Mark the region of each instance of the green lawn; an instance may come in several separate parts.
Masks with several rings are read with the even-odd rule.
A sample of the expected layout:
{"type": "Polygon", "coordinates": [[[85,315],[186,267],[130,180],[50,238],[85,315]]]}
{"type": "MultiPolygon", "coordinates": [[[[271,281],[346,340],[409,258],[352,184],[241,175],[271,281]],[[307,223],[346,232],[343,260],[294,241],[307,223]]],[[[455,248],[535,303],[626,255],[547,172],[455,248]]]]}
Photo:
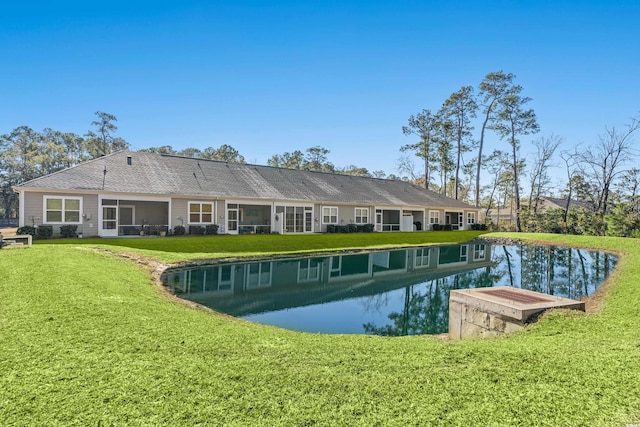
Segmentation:
{"type": "MultiPolygon", "coordinates": [[[[163,294],[140,266],[110,254],[86,249],[97,245],[137,252],[165,261],[184,260],[194,257],[301,251],[374,245],[417,244],[419,239],[446,239],[437,233],[376,234],[368,235],[265,236],[263,241],[254,236],[50,242],[25,250],[0,250],[0,425],[303,425],[443,425],[620,426],[640,420],[640,241],[634,239],[522,235],[527,238],[616,251],[623,255],[609,285],[604,307],[598,314],[553,311],[521,333],[497,339],[448,342],[429,337],[330,336],[293,332],[246,322],[191,307],[163,294]]],[[[452,240],[464,234],[444,233],[452,240]]]]}
{"type": "Polygon", "coordinates": [[[161,238],[132,238],[94,239],[63,239],[52,241],[39,241],[44,244],[58,244],[78,246],[96,246],[107,249],[146,255],[163,262],[176,262],[197,259],[223,258],[245,256],[266,256],[274,253],[283,254],[318,252],[329,250],[345,250],[369,247],[378,247],[376,248],[422,245],[430,243],[451,243],[467,241],[483,233],[476,231],[468,231],[450,232],[408,233],[373,233],[286,235],[243,235],[233,236],[229,235],[207,236],[176,236],[161,238]]]}

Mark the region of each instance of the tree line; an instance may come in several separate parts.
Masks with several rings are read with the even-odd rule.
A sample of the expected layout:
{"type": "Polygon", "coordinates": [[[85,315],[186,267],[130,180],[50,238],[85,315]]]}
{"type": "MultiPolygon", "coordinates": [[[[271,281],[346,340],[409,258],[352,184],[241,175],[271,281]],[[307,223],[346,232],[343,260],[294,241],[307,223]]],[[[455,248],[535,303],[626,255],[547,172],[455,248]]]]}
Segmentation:
{"type": "MultiPolygon", "coordinates": [[[[130,144],[122,138],[116,135],[118,128],[116,115],[98,111],[90,129],[83,135],[46,128],[42,131],[36,131],[27,126],[19,126],[9,133],[0,135],[0,218],[16,218],[18,214],[18,198],[11,187],[22,183],[78,164],[93,159],[129,148],[130,144]]],[[[365,168],[352,165],[344,167],[336,167],[328,160],[329,150],[319,146],[307,148],[304,153],[298,150],[274,155],[266,161],[269,166],[382,178],[399,179],[394,175],[386,176],[383,171],[369,171],[365,168]]],[[[190,147],[176,150],[169,145],[145,148],[139,151],[230,162],[245,163],[245,158],[234,147],[224,144],[219,147],[209,147],[202,149],[190,147]]]]}
{"type": "MultiPolygon", "coordinates": [[[[517,228],[520,229],[520,191],[522,168],[522,159],[520,153],[521,136],[539,132],[539,127],[534,110],[528,107],[531,98],[524,96],[522,86],[515,84],[513,74],[499,71],[488,73],[479,84],[477,95],[473,86],[464,86],[449,96],[435,113],[427,108],[409,117],[407,125],[402,127],[403,134],[416,136],[419,141],[401,146],[401,151],[411,151],[424,162],[424,174],[421,180],[426,189],[433,187],[437,191],[457,199],[469,200],[479,208],[481,204],[481,194],[480,178],[482,167],[491,160],[483,153],[487,131],[493,131],[505,144],[506,150],[494,153],[490,156],[495,159],[499,157],[504,166],[508,165],[513,185],[517,228]],[[478,113],[482,114],[479,138],[475,140],[473,120],[477,118],[478,113]],[[464,163],[463,155],[476,149],[475,161],[464,163]],[[432,180],[434,171],[440,173],[440,183],[434,186],[432,180]],[[462,173],[469,177],[469,182],[463,192],[462,173]],[[468,194],[474,189],[474,196],[468,194]]],[[[410,162],[404,161],[404,169],[411,166],[410,162]]]]}
{"type": "Polygon", "coordinates": [[[589,203],[602,222],[612,203],[626,202],[629,207],[636,206],[638,170],[630,166],[639,153],[634,149],[635,137],[640,127],[639,118],[632,118],[623,128],[609,127],[591,144],[578,144],[572,149],[559,151],[564,142],[563,138],[554,134],[533,140],[530,146],[536,150],[532,159],[525,160],[521,153],[521,143],[524,136],[538,133],[540,129],[534,110],[528,106],[533,99],[524,95],[523,87],[515,83],[515,75],[501,71],[488,73],[476,87],[464,86],[449,96],[437,111],[426,109],[409,116],[407,124],[402,127],[403,134],[416,138],[415,142],[401,146],[401,152],[410,152],[423,162],[424,173],[419,177],[415,172],[415,165],[409,156],[400,157],[397,168],[410,176],[415,183],[456,199],[460,199],[485,208],[485,212],[506,207],[513,213],[515,231],[523,231],[522,214],[526,211],[528,220],[538,215],[542,198],[557,191],[567,200],[575,198],[589,203]],[[558,189],[557,182],[552,182],[551,168],[565,169],[567,183],[566,188],[558,189]],[[492,135],[499,141],[498,148],[489,153],[485,153],[486,140],[492,135]],[[481,176],[483,172],[490,177],[490,181],[481,186],[481,176]],[[465,162],[464,157],[469,153],[475,154],[465,162]],[[475,134],[475,124],[480,128],[475,134]]]}
{"type": "Polygon", "coordinates": [[[13,192],[12,187],[26,181],[73,166],[88,160],[128,148],[129,144],[123,138],[115,136],[118,127],[113,123],[118,120],[114,115],[99,111],[95,113],[97,117],[91,124],[92,128],[82,136],[69,132],[63,132],[48,128],[38,132],[27,126],[19,126],[9,133],[0,135],[0,207],[2,211],[0,217],[13,218],[17,217],[18,202],[17,195],[13,192]]]}
{"type": "MultiPolygon", "coordinates": [[[[554,194],[567,200],[575,199],[589,203],[589,212],[597,216],[588,221],[594,226],[584,225],[571,229],[596,234],[614,233],[625,234],[636,222],[634,215],[640,215],[640,169],[629,166],[637,157],[635,136],[640,128],[640,120],[634,117],[624,127],[608,127],[592,144],[579,144],[571,149],[561,150],[565,139],[554,134],[533,140],[534,156],[526,161],[520,154],[521,137],[539,132],[534,111],[527,107],[532,98],[524,96],[522,87],[514,83],[515,75],[499,71],[487,74],[478,86],[477,95],[473,86],[464,86],[444,101],[441,108],[434,113],[427,109],[410,116],[402,131],[405,135],[416,137],[417,141],[400,147],[400,152],[411,152],[424,162],[424,175],[415,174],[415,166],[408,156],[401,157],[398,164],[398,176],[353,165],[338,167],[329,160],[330,149],[319,146],[272,155],[266,162],[270,166],[379,178],[408,180],[445,195],[473,203],[482,208],[489,218],[492,211],[513,213],[515,230],[546,231],[557,229],[557,213],[546,219],[541,207],[541,199],[554,194]],[[565,170],[566,186],[559,189],[550,172],[553,167],[565,170]],[[485,142],[491,133],[502,142],[502,146],[488,154],[484,152],[485,142]],[[481,172],[490,178],[481,185],[481,172]],[[479,125],[479,132],[474,136],[474,124],[479,125]],[[465,161],[464,156],[469,153],[476,155],[465,161]]],[[[17,216],[18,200],[11,186],[129,147],[129,143],[117,135],[116,116],[98,111],[90,129],[83,135],[46,128],[39,133],[27,126],[18,127],[8,134],[0,135],[0,217],[10,218],[17,216]]],[[[174,149],[170,146],[150,147],[140,151],[223,161],[245,163],[245,157],[230,145],[224,144],[218,147],[174,149]]],[[[570,209],[564,209],[562,223],[571,222],[570,209]]]]}

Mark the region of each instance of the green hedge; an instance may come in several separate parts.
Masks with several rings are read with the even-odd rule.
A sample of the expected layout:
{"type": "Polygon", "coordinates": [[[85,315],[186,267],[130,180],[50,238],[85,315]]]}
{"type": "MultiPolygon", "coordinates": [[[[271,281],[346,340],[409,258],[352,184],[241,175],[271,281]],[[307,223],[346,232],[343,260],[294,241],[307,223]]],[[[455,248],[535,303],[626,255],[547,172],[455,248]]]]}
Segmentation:
{"type": "Polygon", "coordinates": [[[18,228],[16,232],[19,235],[30,235],[34,237],[36,236],[36,227],[32,226],[24,226],[19,228],[18,228]]]}
{"type": "Polygon", "coordinates": [[[366,233],[374,231],[374,224],[369,224],[360,225],[352,224],[340,225],[328,224],[327,227],[327,233],[366,233]]]}
{"type": "Polygon", "coordinates": [[[49,239],[52,237],[53,233],[53,228],[54,227],[50,226],[41,225],[37,227],[36,234],[36,238],[39,239],[49,239]]]}
{"type": "Polygon", "coordinates": [[[76,225],[62,225],[60,228],[60,234],[62,238],[72,238],[77,237],[77,230],[78,226],[76,225]]]}

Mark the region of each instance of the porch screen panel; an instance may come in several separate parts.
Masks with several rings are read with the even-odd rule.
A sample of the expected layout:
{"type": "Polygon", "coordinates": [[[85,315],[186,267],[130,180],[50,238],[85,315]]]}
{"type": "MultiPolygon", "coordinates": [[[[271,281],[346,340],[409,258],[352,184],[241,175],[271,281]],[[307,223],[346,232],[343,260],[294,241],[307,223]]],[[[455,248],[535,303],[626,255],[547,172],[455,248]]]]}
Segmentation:
{"type": "Polygon", "coordinates": [[[228,213],[228,226],[229,230],[237,230],[238,228],[238,211],[236,210],[229,210],[228,213]]]}
{"type": "Polygon", "coordinates": [[[285,210],[285,227],[287,231],[292,232],[295,230],[295,208],[290,206],[287,206],[285,210]]]}
{"type": "Polygon", "coordinates": [[[302,207],[296,207],[295,210],[295,231],[298,232],[304,232],[304,208],[302,207]]]}
{"type": "Polygon", "coordinates": [[[103,229],[107,230],[111,230],[116,229],[117,223],[116,219],[117,219],[117,207],[103,206],[103,229]]]}
{"type": "Polygon", "coordinates": [[[305,207],[305,230],[303,231],[312,231],[312,216],[313,216],[312,212],[312,208],[308,207],[305,207]]]}

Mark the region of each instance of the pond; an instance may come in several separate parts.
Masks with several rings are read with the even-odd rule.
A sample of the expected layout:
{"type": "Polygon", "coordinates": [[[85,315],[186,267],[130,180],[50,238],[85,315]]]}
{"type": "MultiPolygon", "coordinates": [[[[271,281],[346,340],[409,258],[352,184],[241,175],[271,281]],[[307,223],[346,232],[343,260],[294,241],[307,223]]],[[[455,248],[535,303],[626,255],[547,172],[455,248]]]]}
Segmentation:
{"type": "Polygon", "coordinates": [[[579,300],[590,296],[614,269],[618,258],[610,254],[580,249],[519,244],[505,245],[482,241],[472,241],[464,244],[354,253],[339,253],[333,255],[271,260],[170,269],[163,274],[163,282],[182,298],[197,302],[220,312],[251,321],[299,331],[322,333],[394,335],[437,334],[447,332],[449,290],[497,286],[511,286],[579,300]]]}

